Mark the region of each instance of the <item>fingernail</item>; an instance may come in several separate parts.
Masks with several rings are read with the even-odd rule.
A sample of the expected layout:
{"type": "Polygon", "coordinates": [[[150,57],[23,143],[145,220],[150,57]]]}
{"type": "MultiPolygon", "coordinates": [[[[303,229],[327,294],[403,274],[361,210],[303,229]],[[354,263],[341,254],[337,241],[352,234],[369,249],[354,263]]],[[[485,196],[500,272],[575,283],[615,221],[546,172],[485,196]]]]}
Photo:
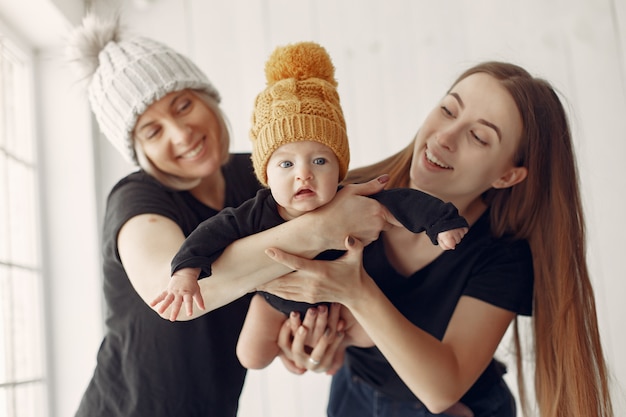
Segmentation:
{"type": "Polygon", "coordinates": [[[390,178],[388,174],[384,174],[380,176],[377,179],[379,183],[384,184],[388,182],[390,178]]]}
{"type": "Polygon", "coordinates": [[[272,258],[275,257],[276,254],[274,250],[270,249],[266,249],[265,252],[266,255],[272,258]]]}
{"type": "Polygon", "coordinates": [[[354,238],[351,236],[349,236],[348,239],[348,243],[350,246],[354,245],[354,238]]]}
{"type": "Polygon", "coordinates": [[[320,305],[318,308],[318,310],[320,314],[324,314],[327,313],[327,309],[326,305],[320,305]]]}

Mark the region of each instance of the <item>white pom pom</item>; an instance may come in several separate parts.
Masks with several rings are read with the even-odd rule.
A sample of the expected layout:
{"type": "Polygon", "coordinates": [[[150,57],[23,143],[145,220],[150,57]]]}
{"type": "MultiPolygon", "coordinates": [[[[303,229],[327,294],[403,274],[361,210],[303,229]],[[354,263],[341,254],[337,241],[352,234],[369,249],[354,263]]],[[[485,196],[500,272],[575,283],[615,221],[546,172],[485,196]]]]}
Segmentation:
{"type": "Polygon", "coordinates": [[[75,28],[69,37],[66,53],[68,59],[75,69],[81,79],[89,81],[99,66],[99,54],[110,41],[119,41],[121,31],[119,15],[106,19],[100,18],[92,13],[88,13],[84,18],[81,26],[75,28]]]}

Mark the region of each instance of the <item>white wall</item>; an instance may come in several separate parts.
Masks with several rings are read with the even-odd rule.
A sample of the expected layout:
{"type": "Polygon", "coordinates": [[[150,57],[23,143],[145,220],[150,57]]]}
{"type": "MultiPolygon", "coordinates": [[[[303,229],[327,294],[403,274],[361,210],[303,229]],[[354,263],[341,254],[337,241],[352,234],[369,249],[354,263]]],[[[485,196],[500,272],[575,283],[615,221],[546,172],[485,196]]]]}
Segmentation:
{"type": "Polygon", "coordinates": [[[42,165],[41,185],[44,193],[43,203],[44,273],[47,307],[48,352],[49,386],[51,390],[51,416],[71,416],[75,411],[79,393],[84,387],[87,376],[92,374],[95,363],[95,353],[101,341],[103,327],[101,297],[99,236],[97,213],[92,133],[89,110],[81,96],[72,92],[68,87],[74,80],[56,57],[61,54],[62,50],[48,50],[40,57],[41,99],[44,104],[39,129],[42,135],[41,145],[42,165]]]}
{"type": "MultiPolygon", "coordinates": [[[[254,97],[264,86],[263,64],[275,45],[310,39],[325,45],[334,61],[351,142],[353,167],[372,162],[401,148],[412,138],[422,119],[460,71],[479,61],[492,59],[512,61],[551,81],[562,93],[569,111],[579,160],[588,229],[588,258],[596,291],[602,337],[614,380],[616,415],[626,415],[626,400],[623,386],[626,382],[626,338],[622,321],[626,314],[626,265],[620,257],[626,248],[623,242],[626,177],[621,170],[626,144],[626,3],[618,0],[529,0],[521,3],[492,0],[427,1],[423,0],[175,0],[102,0],[94,2],[101,11],[120,5],[124,19],[135,32],[156,38],[188,54],[204,69],[223,95],[223,104],[235,130],[234,150],[249,150],[247,131],[254,97]]],[[[50,260],[52,339],[56,416],[71,415],[91,374],[101,330],[99,271],[93,250],[103,198],[114,181],[130,169],[102,138],[96,137],[93,148],[88,142],[89,120],[84,103],[56,59],[43,60],[47,85],[43,109],[60,119],[44,118],[44,131],[51,143],[45,144],[50,177],[47,181],[50,260]],[[81,272],[67,269],[75,260],[75,246],[86,239],[87,252],[81,272]],[[89,210],[82,233],[71,227],[70,219],[89,210]],[[80,209],[68,203],[78,191],[87,193],[80,209]],[[69,172],[59,171],[62,159],[72,164],[69,172]],[[83,157],[89,158],[96,154],[94,165],[81,163],[83,157]],[[90,186],[97,185],[94,202],[90,186]]],[[[250,372],[241,402],[241,417],[297,415],[311,417],[324,416],[328,378],[320,375],[295,377],[276,364],[266,370],[250,372]]],[[[50,56],[55,56],[55,47],[45,47],[50,56]]],[[[56,0],[65,7],[72,2],[56,0]]]]}

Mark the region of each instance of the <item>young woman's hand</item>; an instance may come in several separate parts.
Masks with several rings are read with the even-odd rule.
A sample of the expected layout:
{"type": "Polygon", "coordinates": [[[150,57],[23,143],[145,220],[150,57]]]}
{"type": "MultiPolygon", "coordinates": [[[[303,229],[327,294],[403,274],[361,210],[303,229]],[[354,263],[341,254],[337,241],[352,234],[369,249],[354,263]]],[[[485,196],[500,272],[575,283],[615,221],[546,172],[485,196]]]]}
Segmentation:
{"type": "Polygon", "coordinates": [[[299,314],[291,314],[282,327],[278,337],[278,345],[281,350],[279,355],[285,367],[292,373],[301,374],[309,370],[316,372],[325,372],[332,375],[342,366],[345,347],[343,343],[345,335],[343,331],[344,323],[339,317],[341,306],[332,303],[329,312],[319,311],[319,309],[309,309],[301,322],[299,314]]]}
{"type": "Polygon", "coordinates": [[[363,242],[348,236],[344,242],[344,249],[348,249],[344,255],[334,261],[318,260],[312,260],[294,255],[275,248],[267,249],[266,253],[271,259],[288,267],[293,272],[264,284],[261,289],[284,298],[312,303],[325,302],[334,302],[345,305],[349,308],[351,300],[359,295],[359,287],[365,279],[371,279],[363,267],[362,262],[363,242]]]}

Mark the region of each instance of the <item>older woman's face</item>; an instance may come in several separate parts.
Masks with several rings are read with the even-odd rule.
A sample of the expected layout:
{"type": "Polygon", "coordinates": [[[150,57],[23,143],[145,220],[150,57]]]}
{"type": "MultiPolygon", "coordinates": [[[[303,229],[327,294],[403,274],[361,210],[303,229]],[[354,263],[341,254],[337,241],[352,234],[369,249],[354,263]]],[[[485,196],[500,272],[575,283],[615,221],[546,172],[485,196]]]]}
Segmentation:
{"type": "Polygon", "coordinates": [[[206,177],[219,170],[222,162],[223,154],[220,125],[216,116],[206,103],[190,90],[182,90],[167,95],[151,105],[138,120],[135,127],[134,136],[146,156],[157,168],[166,173],[189,179],[206,177]]]}
{"type": "Polygon", "coordinates": [[[525,168],[516,168],[513,164],[513,157],[519,143],[522,132],[522,121],[518,110],[513,99],[508,92],[495,78],[483,73],[478,73],[470,76],[458,83],[441,101],[426,118],[416,138],[411,173],[411,183],[413,187],[435,195],[444,200],[454,202],[460,209],[480,196],[483,192],[492,187],[503,188],[525,178],[525,168]]]}

